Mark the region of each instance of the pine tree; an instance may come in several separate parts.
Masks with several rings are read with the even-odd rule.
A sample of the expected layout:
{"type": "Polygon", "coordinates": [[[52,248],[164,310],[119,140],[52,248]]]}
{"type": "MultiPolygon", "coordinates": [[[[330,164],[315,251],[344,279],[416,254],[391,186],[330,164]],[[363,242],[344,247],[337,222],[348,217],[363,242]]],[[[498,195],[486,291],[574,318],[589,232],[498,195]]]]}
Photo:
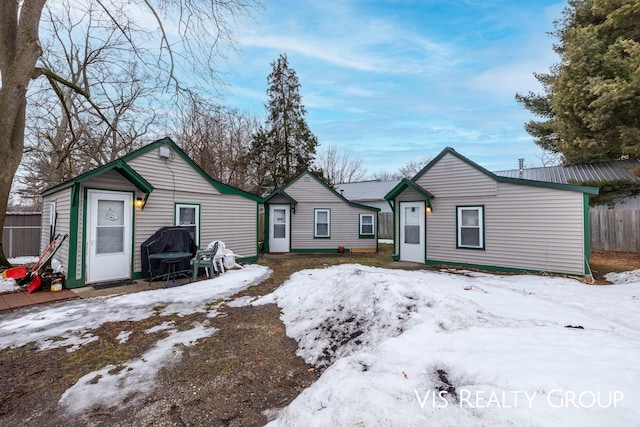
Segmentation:
{"type": "Polygon", "coordinates": [[[271,63],[273,69],[268,78],[267,101],[265,105],[267,112],[267,117],[264,128],[255,134],[253,138],[249,162],[254,165],[254,170],[256,174],[256,194],[264,194],[270,192],[286,183],[303,171],[310,168],[314,160],[318,143],[317,139],[308,126],[305,119],[306,112],[300,93],[300,84],[294,70],[289,67],[286,54],[281,54],[276,62],[271,63]]]}
{"type": "Polygon", "coordinates": [[[542,148],[562,155],[564,164],[571,164],[613,160],[625,155],[640,157],[640,0],[569,0],[568,6],[564,11],[562,20],[555,22],[556,30],[553,34],[560,42],[553,47],[561,59],[560,63],[553,66],[548,74],[536,74],[536,78],[542,83],[544,94],[516,94],[516,99],[526,108],[545,120],[526,123],[526,129],[542,148]]]}

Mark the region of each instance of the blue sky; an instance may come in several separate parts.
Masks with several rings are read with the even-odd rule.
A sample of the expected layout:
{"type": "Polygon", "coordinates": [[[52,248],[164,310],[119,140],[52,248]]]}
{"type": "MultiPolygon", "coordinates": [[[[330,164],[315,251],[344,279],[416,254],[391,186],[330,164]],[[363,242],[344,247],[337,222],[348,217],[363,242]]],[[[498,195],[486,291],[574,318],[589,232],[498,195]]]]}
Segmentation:
{"type": "Polygon", "coordinates": [[[307,122],[322,146],[335,145],[361,159],[369,173],[384,170],[393,172],[410,161],[434,157],[447,145],[490,170],[515,169],[521,156],[529,166],[539,165],[542,152],[523,128],[524,123],[534,117],[513,99],[516,92],[541,91],[532,72],[547,72],[557,58],[552,50],[553,38],[548,35],[566,3],[546,0],[450,0],[446,1],[300,0],[265,0],[265,9],[255,13],[252,21],[244,21],[237,33],[239,54],[230,60],[224,104],[264,118],[267,82],[272,62],[285,52],[300,81],[303,104],[308,109],[307,122]]]}

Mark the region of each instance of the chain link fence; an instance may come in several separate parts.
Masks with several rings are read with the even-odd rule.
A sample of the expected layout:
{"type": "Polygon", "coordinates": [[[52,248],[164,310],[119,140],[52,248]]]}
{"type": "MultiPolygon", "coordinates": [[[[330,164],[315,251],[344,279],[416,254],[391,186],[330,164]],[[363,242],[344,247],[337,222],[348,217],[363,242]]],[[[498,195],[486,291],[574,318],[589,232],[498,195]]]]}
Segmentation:
{"type": "Polygon", "coordinates": [[[4,253],[7,258],[13,258],[23,256],[35,256],[39,255],[40,249],[40,240],[41,226],[6,226],[3,228],[2,241],[2,246],[4,253]]]}

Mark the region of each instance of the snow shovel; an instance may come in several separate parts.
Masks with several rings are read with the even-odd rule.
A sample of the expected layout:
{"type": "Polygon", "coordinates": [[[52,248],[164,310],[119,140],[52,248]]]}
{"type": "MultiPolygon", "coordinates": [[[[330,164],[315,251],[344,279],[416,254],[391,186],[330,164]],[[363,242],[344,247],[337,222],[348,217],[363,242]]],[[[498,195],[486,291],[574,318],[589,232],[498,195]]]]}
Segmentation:
{"type": "Polygon", "coordinates": [[[39,260],[33,267],[31,271],[20,281],[20,286],[28,285],[28,292],[31,293],[37,290],[41,285],[41,279],[38,273],[43,268],[44,268],[54,255],[68,236],[66,233],[60,240],[60,235],[55,236],[54,238],[42,255],[39,260]]]}
{"type": "Polygon", "coordinates": [[[23,266],[18,266],[20,267],[16,267],[10,268],[2,272],[2,277],[3,279],[10,278],[17,280],[24,278],[27,274],[27,269],[23,266]]]}
{"type": "MultiPolygon", "coordinates": [[[[27,271],[23,265],[22,266],[10,268],[2,272],[2,278],[12,278],[19,282],[26,281],[27,271]]],[[[35,268],[38,267],[47,253],[52,247],[54,243],[53,239],[40,257],[37,262],[33,267],[32,272],[35,271],[35,268]]],[[[53,237],[54,240],[60,235],[53,237]]]]}

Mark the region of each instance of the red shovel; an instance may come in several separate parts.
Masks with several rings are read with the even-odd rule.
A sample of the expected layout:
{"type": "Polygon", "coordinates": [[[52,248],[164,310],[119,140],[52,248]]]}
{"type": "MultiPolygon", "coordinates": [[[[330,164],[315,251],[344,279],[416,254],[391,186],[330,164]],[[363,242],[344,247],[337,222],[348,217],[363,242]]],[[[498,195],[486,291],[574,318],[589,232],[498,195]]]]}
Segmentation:
{"type": "Polygon", "coordinates": [[[31,271],[20,281],[20,285],[24,285],[28,283],[28,292],[31,293],[40,288],[41,284],[41,279],[38,274],[39,270],[43,268],[52,258],[68,236],[66,233],[60,240],[60,235],[55,236],[54,238],[42,255],[39,260],[33,267],[31,271]]]}

